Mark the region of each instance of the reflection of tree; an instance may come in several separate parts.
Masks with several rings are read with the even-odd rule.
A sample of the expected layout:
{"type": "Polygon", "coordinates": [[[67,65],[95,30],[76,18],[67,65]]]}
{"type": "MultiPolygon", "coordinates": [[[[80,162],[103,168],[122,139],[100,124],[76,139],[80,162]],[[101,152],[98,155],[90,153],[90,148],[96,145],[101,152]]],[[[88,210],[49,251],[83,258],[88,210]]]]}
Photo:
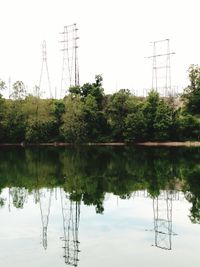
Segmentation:
{"type": "Polygon", "coordinates": [[[10,189],[9,192],[12,198],[13,202],[13,206],[17,208],[23,208],[24,206],[24,204],[28,196],[28,190],[24,188],[16,187],[14,187],[10,189]]]}
{"type": "MultiPolygon", "coordinates": [[[[0,209],[1,208],[5,206],[6,199],[0,196],[0,209]]],[[[2,191],[0,189],[0,194],[1,196],[2,191]]]]}
{"type": "Polygon", "coordinates": [[[78,266],[78,253],[80,252],[79,247],[78,233],[79,229],[80,211],[80,204],[77,200],[73,201],[70,197],[68,193],[67,195],[61,188],[60,192],[61,200],[62,211],[63,223],[63,237],[62,237],[64,253],[65,263],[68,265],[74,266],[78,266]]]}
{"type": "Polygon", "coordinates": [[[190,216],[189,216],[192,223],[200,223],[200,178],[199,180],[200,172],[200,168],[198,163],[198,165],[193,163],[191,167],[193,168],[184,168],[183,170],[187,180],[187,184],[186,182],[184,186],[185,195],[186,199],[192,204],[192,206],[190,210],[190,216]]]}
{"type": "MultiPolygon", "coordinates": [[[[198,217],[199,212],[200,192],[199,177],[200,171],[199,167],[200,153],[195,153],[199,149],[184,148],[178,149],[170,148],[147,148],[123,147],[88,147],[74,147],[62,148],[46,147],[41,149],[37,147],[21,148],[2,148],[2,153],[0,153],[0,190],[4,188],[26,188],[28,192],[32,192],[36,189],[44,188],[63,187],[66,192],[73,193],[74,187],[74,180],[76,180],[76,192],[86,205],[94,205],[98,213],[103,213],[105,193],[112,193],[122,198],[128,198],[134,191],[147,189],[148,193],[155,198],[159,195],[160,190],[164,190],[168,184],[175,185],[179,179],[180,189],[184,187],[188,201],[192,202],[191,219],[194,223],[200,221],[198,217]],[[62,178],[67,176],[67,179],[62,178]]],[[[23,197],[20,192],[13,192],[15,202],[15,206],[23,207],[23,197]]]]}
{"type": "Polygon", "coordinates": [[[5,203],[5,199],[1,197],[0,198],[0,207],[4,207],[5,203]]]}

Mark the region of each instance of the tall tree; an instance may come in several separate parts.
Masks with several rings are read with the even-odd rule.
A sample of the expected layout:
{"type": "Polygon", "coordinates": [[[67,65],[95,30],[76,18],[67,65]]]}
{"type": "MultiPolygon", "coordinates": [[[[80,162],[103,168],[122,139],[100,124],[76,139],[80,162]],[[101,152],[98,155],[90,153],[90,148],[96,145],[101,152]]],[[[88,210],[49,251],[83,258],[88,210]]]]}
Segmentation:
{"type": "Polygon", "coordinates": [[[124,137],[125,121],[125,119],[129,112],[129,99],[131,95],[129,90],[125,89],[122,89],[115,93],[110,97],[108,104],[106,114],[107,112],[107,118],[111,128],[112,136],[115,141],[123,141],[124,137]]]}
{"type": "Polygon", "coordinates": [[[64,140],[68,142],[77,143],[83,142],[86,140],[87,134],[87,130],[86,123],[84,119],[85,114],[84,111],[84,104],[80,97],[78,96],[72,99],[69,95],[66,100],[65,105],[66,112],[64,113],[62,117],[63,123],[60,129],[60,133],[64,140]]]}
{"type": "Polygon", "coordinates": [[[183,101],[184,99],[185,108],[188,112],[194,115],[196,114],[200,114],[200,67],[197,65],[191,65],[189,68],[188,73],[189,71],[189,79],[190,83],[186,89],[185,90],[183,95],[182,96],[183,101]]]}
{"type": "Polygon", "coordinates": [[[143,107],[143,112],[146,119],[147,129],[147,137],[149,140],[153,140],[155,137],[155,127],[157,111],[159,104],[160,100],[159,95],[156,91],[152,90],[149,94],[147,98],[143,107]]]}
{"type": "Polygon", "coordinates": [[[13,91],[11,95],[11,97],[15,100],[21,100],[25,98],[26,94],[26,89],[24,83],[21,81],[16,81],[13,85],[13,91]]]}
{"type": "Polygon", "coordinates": [[[156,140],[169,140],[171,136],[170,137],[171,131],[172,126],[173,128],[173,111],[170,106],[167,105],[164,101],[165,100],[160,100],[159,104],[157,107],[154,125],[155,132],[155,136],[154,136],[156,140]]]}
{"type": "Polygon", "coordinates": [[[2,95],[1,92],[2,91],[6,88],[5,82],[1,80],[0,81],[0,141],[3,141],[4,135],[4,124],[5,108],[5,100],[2,95]]]}
{"type": "Polygon", "coordinates": [[[42,99],[29,95],[31,96],[27,97],[24,103],[24,114],[26,118],[26,122],[25,139],[28,142],[48,142],[52,141],[52,136],[51,134],[53,126],[55,121],[55,117],[53,107],[53,100],[49,99],[42,99]]]}

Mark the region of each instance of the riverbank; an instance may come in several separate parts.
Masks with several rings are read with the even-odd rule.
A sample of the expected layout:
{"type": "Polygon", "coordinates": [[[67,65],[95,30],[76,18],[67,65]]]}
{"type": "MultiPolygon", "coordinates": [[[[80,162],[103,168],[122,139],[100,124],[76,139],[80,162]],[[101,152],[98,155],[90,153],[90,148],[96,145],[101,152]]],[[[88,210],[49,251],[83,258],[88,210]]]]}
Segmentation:
{"type": "Polygon", "coordinates": [[[116,142],[96,143],[87,143],[77,144],[60,142],[46,143],[21,143],[2,143],[1,142],[0,147],[7,146],[19,146],[23,147],[34,146],[53,146],[57,147],[72,146],[142,146],[153,147],[157,146],[157,147],[161,146],[170,147],[200,147],[200,143],[199,141],[195,141],[175,142],[151,142],[150,141],[146,142],[129,143],[123,142],[116,142]]]}

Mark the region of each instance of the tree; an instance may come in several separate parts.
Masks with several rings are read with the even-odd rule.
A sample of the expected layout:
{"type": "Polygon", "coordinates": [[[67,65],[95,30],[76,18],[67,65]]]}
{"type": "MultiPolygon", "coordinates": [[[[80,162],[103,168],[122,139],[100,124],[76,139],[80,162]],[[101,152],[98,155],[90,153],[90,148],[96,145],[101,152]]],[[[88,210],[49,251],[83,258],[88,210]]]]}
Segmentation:
{"type": "Polygon", "coordinates": [[[153,140],[155,137],[155,126],[157,111],[159,104],[160,100],[159,95],[156,91],[152,90],[149,94],[144,104],[143,108],[143,112],[146,119],[147,129],[147,137],[149,140],[153,140]]]}
{"type": "Polygon", "coordinates": [[[12,91],[11,97],[15,100],[20,100],[24,99],[26,95],[26,91],[24,83],[21,81],[16,81],[13,85],[13,93],[12,91]]]}
{"type": "Polygon", "coordinates": [[[24,103],[20,100],[7,100],[5,103],[5,107],[4,120],[3,122],[6,135],[5,136],[4,143],[5,141],[10,142],[23,142],[25,139],[25,135],[26,121],[24,113],[23,106],[24,103]]]}
{"type": "Polygon", "coordinates": [[[0,79],[0,91],[2,91],[6,89],[7,87],[4,81],[0,79]]]}
{"type": "Polygon", "coordinates": [[[144,104],[143,109],[144,116],[146,120],[147,129],[146,133],[147,135],[147,139],[152,140],[168,140],[173,136],[171,135],[176,132],[174,128],[176,124],[175,121],[176,117],[175,115],[176,113],[174,107],[168,103],[164,99],[160,99],[159,95],[156,91],[152,90],[149,94],[144,104]]]}
{"type": "Polygon", "coordinates": [[[32,142],[36,143],[41,142],[47,142],[52,141],[52,129],[54,125],[55,121],[55,117],[53,107],[53,100],[47,99],[42,99],[29,95],[31,96],[27,97],[24,103],[24,114],[26,118],[26,122],[25,139],[28,142],[32,142]]]}
{"type": "Polygon", "coordinates": [[[65,103],[66,111],[63,115],[62,118],[63,123],[60,129],[60,133],[62,137],[63,137],[65,141],[75,143],[79,143],[85,141],[87,136],[87,130],[86,123],[84,119],[85,114],[84,111],[84,104],[80,97],[78,95],[77,97],[73,99],[70,97],[67,98],[65,103]]]}
{"type": "Polygon", "coordinates": [[[106,112],[107,116],[108,122],[111,128],[112,136],[116,141],[123,141],[124,137],[125,121],[125,119],[129,112],[129,99],[131,95],[129,90],[125,89],[121,89],[116,93],[111,96],[109,100],[106,112]]]}
{"type": "Polygon", "coordinates": [[[131,141],[137,141],[144,140],[146,137],[146,121],[143,113],[141,109],[139,109],[134,113],[128,114],[128,115],[125,120],[125,131],[124,136],[125,134],[125,140],[130,142],[131,141]]]}
{"type": "Polygon", "coordinates": [[[4,132],[5,134],[4,127],[4,123],[5,111],[6,113],[5,108],[5,100],[0,93],[0,141],[3,141],[4,137],[4,132]]]}
{"type": "Polygon", "coordinates": [[[189,68],[188,73],[189,71],[189,79],[190,83],[186,89],[185,90],[183,96],[182,94],[182,98],[184,102],[186,111],[194,115],[196,114],[200,114],[200,67],[197,65],[191,65],[189,68]]]}
{"type": "Polygon", "coordinates": [[[102,83],[103,79],[101,75],[96,75],[95,78],[95,82],[93,83],[86,83],[81,86],[74,86],[70,87],[69,91],[72,95],[74,97],[78,95],[82,97],[82,98],[86,98],[89,95],[93,96],[95,99],[99,108],[101,108],[102,103],[104,95],[104,90],[102,86],[102,83]]]}
{"type": "Polygon", "coordinates": [[[169,106],[163,101],[165,100],[161,100],[159,103],[159,105],[157,107],[155,119],[154,126],[155,132],[155,136],[154,136],[156,140],[169,140],[170,138],[171,129],[173,125],[173,119],[172,112],[173,112],[169,106]]]}
{"type": "Polygon", "coordinates": [[[191,114],[184,113],[180,116],[179,121],[179,133],[181,137],[182,140],[199,140],[200,138],[200,123],[199,119],[191,115],[191,114]]]}
{"type": "Polygon", "coordinates": [[[52,138],[56,141],[62,140],[59,135],[59,130],[62,125],[62,117],[65,112],[65,105],[64,100],[59,100],[55,99],[52,104],[53,104],[53,113],[55,118],[52,129],[52,138]]]}

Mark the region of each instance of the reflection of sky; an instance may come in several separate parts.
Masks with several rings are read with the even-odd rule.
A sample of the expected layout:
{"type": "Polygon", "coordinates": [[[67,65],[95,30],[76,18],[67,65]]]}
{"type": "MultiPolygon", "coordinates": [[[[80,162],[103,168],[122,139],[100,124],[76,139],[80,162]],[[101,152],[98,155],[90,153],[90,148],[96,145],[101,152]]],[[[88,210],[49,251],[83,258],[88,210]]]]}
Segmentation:
{"type": "MultiPolygon", "coordinates": [[[[80,250],[79,257],[80,261],[78,266],[82,267],[123,266],[159,266],[187,267],[191,265],[195,267],[199,266],[200,258],[199,254],[200,232],[200,225],[191,224],[188,217],[190,205],[185,200],[173,202],[173,230],[177,235],[172,237],[172,251],[161,250],[153,246],[154,242],[152,200],[139,197],[131,198],[128,201],[119,199],[111,194],[104,204],[104,215],[96,214],[94,206],[81,206],[81,214],[79,232],[80,250]]],[[[39,206],[35,204],[32,195],[22,209],[17,209],[11,206],[11,212],[8,211],[8,207],[6,206],[0,210],[0,266],[7,267],[28,267],[65,266],[64,262],[62,244],[60,238],[62,235],[62,218],[60,200],[59,194],[57,201],[53,196],[48,229],[48,247],[46,251],[43,248],[41,243],[42,237],[42,229],[39,206]]],[[[3,194],[7,198],[6,189],[3,194]]]]}

